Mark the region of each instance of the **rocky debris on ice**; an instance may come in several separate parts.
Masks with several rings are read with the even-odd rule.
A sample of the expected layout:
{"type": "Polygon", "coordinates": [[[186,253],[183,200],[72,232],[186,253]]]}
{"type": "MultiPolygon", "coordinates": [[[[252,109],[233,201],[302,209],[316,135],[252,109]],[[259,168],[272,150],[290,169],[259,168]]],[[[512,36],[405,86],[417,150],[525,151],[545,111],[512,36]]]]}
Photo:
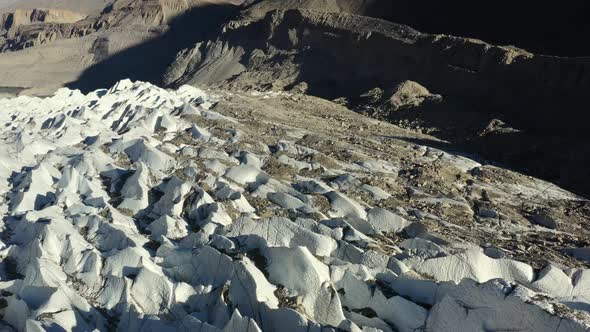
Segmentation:
{"type": "MultiPolygon", "coordinates": [[[[111,88],[86,95],[65,89],[45,99],[26,97],[0,100],[0,120],[7,125],[0,128],[0,189],[3,219],[0,223],[0,314],[4,330],[29,330],[228,331],[440,331],[475,330],[583,331],[589,328],[590,280],[588,269],[548,266],[536,275],[531,265],[461,242],[455,242],[429,230],[433,215],[415,208],[387,205],[397,194],[376,182],[366,183],[366,175],[397,178],[401,163],[376,159],[330,162],[326,158],[309,161],[308,155],[320,155],[319,151],[283,137],[267,145],[246,140],[251,134],[241,120],[213,110],[218,97],[187,86],[171,92],[142,82],[121,81],[111,88]]],[[[436,161],[464,173],[479,163],[442,153],[436,161]]],[[[466,200],[430,197],[423,191],[413,190],[421,203],[467,205],[466,200]]],[[[585,257],[580,249],[571,255],[585,257]]]]}

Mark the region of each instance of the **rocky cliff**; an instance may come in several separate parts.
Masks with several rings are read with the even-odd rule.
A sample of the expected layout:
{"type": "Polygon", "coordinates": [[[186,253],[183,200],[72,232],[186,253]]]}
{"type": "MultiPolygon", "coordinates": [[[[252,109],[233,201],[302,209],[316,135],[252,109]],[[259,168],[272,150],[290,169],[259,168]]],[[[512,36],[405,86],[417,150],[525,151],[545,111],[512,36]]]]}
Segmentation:
{"type": "Polygon", "coordinates": [[[16,50],[42,44],[61,38],[69,38],[86,34],[81,27],[89,24],[79,23],[84,21],[86,15],[79,13],[66,10],[50,9],[19,9],[13,12],[2,14],[0,21],[1,26],[5,28],[0,33],[3,39],[0,42],[0,52],[11,50],[16,50]]]}
{"type": "Polygon", "coordinates": [[[263,16],[267,13],[274,10],[300,9],[305,10],[316,10],[325,12],[346,13],[379,18],[388,18],[395,7],[400,6],[395,1],[387,0],[267,0],[265,1],[255,1],[247,7],[247,15],[255,17],[263,16]]]}
{"type": "Polygon", "coordinates": [[[83,19],[87,16],[81,13],[66,10],[50,9],[18,9],[13,12],[2,14],[1,25],[7,30],[14,29],[20,26],[41,23],[72,23],[83,19]]]}

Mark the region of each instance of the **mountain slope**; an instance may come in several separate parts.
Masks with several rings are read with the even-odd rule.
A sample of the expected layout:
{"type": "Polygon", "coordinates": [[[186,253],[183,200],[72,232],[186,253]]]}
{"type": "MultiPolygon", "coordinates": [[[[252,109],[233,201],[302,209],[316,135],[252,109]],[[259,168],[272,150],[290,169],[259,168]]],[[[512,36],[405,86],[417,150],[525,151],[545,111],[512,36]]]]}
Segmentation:
{"type": "Polygon", "coordinates": [[[227,15],[232,15],[237,7],[225,0],[205,1],[128,1],[118,0],[100,15],[92,16],[71,24],[42,23],[23,26],[15,26],[7,32],[4,40],[0,37],[0,57],[0,74],[3,78],[0,85],[11,90],[32,94],[49,94],[69,82],[78,81],[80,75],[95,64],[112,61],[93,76],[93,81],[102,86],[113,83],[122,77],[140,74],[136,79],[153,80],[161,76],[178,51],[189,46],[204,35],[221,29],[221,23],[227,15]],[[115,79],[107,79],[114,75],[115,79]]]}
{"type": "Polygon", "coordinates": [[[0,101],[0,255],[0,331],[190,331],[401,332],[475,331],[588,332],[590,328],[590,200],[590,147],[585,118],[590,79],[590,58],[565,58],[537,55],[515,47],[496,46],[474,39],[429,34],[390,21],[387,6],[404,2],[347,0],[246,1],[216,0],[117,0],[99,13],[55,19],[54,10],[18,10],[3,17],[0,39],[0,95],[21,95],[0,101]]]}
{"type": "Polygon", "coordinates": [[[13,11],[17,9],[34,9],[38,8],[43,9],[61,9],[75,11],[89,15],[99,13],[112,1],[108,0],[0,0],[0,12],[4,12],[13,11]]]}
{"type": "Polygon", "coordinates": [[[260,1],[248,7],[247,14],[256,17],[264,16],[267,12],[275,10],[299,9],[306,10],[317,10],[327,12],[339,12],[381,18],[387,18],[390,14],[396,5],[394,1],[384,0],[282,0],[268,0],[264,1],[260,1]]]}
{"type": "Polygon", "coordinates": [[[310,10],[279,10],[267,13],[264,17],[253,21],[248,19],[230,23],[218,40],[200,44],[180,55],[165,78],[165,84],[192,82],[200,84],[221,83],[226,77],[209,76],[209,68],[217,61],[231,57],[223,51],[244,55],[231,60],[245,66],[244,71],[227,82],[235,87],[272,85],[275,89],[283,89],[304,82],[308,85],[308,92],[325,98],[352,97],[358,96],[376,87],[390,89],[400,82],[408,79],[417,81],[442,94],[462,98],[473,104],[487,104],[491,111],[506,115],[509,122],[522,129],[569,131],[574,135],[586,135],[580,124],[586,102],[585,93],[590,87],[590,58],[572,59],[534,55],[521,49],[496,46],[477,40],[440,35],[422,34],[408,27],[369,18],[339,13],[327,13],[310,10]],[[567,102],[563,116],[556,118],[553,112],[567,102]],[[535,117],[530,116],[530,109],[535,109],[535,117]]]}
{"type": "Polygon", "coordinates": [[[261,1],[241,9],[224,1],[185,1],[181,2],[120,0],[102,14],[73,24],[35,25],[0,43],[9,51],[42,44],[50,44],[59,39],[71,39],[70,46],[80,42],[83,53],[48,47],[43,50],[79,54],[70,67],[68,61],[45,63],[42,55],[34,52],[23,52],[23,59],[14,63],[33,63],[46,76],[39,80],[27,79],[32,72],[24,66],[16,68],[10,64],[17,56],[0,56],[0,72],[5,72],[3,84],[6,91],[50,91],[64,84],[88,92],[127,77],[173,87],[183,83],[211,84],[234,89],[294,90],[329,99],[338,99],[348,107],[368,115],[431,134],[514,169],[546,179],[584,195],[590,193],[590,172],[580,166],[590,162],[590,154],[585,127],[586,93],[590,87],[588,58],[564,58],[538,55],[513,47],[495,46],[478,40],[420,33],[409,27],[372,18],[354,15],[345,11],[367,14],[370,6],[379,6],[385,2],[341,1],[261,1]],[[400,109],[389,102],[406,81],[416,82],[440,98],[400,109]],[[123,41],[115,35],[123,30],[128,39],[123,41]],[[317,8],[322,10],[288,9],[293,7],[317,8]],[[89,46],[79,36],[91,41],[89,46]]]}
{"type": "Polygon", "coordinates": [[[585,129],[586,92],[590,89],[590,58],[565,58],[537,55],[512,47],[494,46],[478,40],[420,33],[406,26],[344,13],[328,13],[310,10],[276,10],[258,18],[247,17],[228,24],[224,34],[216,40],[198,44],[180,53],[164,77],[164,84],[208,84],[235,89],[296,90],[331,100],[339,99],[349,107],[371,116],[396,122],[407,127],[431,133],[481,155],[528,174],[539,176],[586,195],[590,192],[590,173],[579,166],[589,162],[588,133],[585,129]],[[400,110],[390,107],[390,99],[400,84],[408,80],[417,82],[433,93],[441,96],[437,103],[428,103],[400,110]],[[504,130],[495,123],[503,123],[504,130]]]}

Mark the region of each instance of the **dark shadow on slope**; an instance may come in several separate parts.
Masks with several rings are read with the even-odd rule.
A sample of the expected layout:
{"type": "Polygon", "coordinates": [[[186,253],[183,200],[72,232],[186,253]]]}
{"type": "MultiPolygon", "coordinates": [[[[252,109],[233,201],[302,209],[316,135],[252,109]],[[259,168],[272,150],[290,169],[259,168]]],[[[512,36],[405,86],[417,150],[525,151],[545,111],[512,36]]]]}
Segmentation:
{"type": "Polygon", "coordinates": [[[485,112],[477,111],[477,106],[462,103],[461,100],[446,99],[433,105],[425,103],[418,107],[403,109],[373,116],[392,123],[431,129],[429,134],[452,143],[447,144],[434,141],[430,142],[414,142],[438,148],[473,159],[473,155],[466,154],[471,153],[485,159],[482,163],[489,163],[548,181],[584,197],[590,197],[590,170],[586,165],[590,164],[590,146],[587,139],[567,136],[555,131],[538,132],[511,127],[509,123],[500,120],[506,117],[491,110],[485,112]]]}
{"type": "MultiPolygon", "coordinates": [[[[520,71],[508,72],[492,70],[483,74],[447,65],[450,57],[439,49],[432,49],[417,45],[418,49],[407,49],[376,35],[367,40],[347,39],[346,34],[336,30],[330,32],[341,34],[342,38],[331,38],[324,29],[305,29],[305,39],[299,42],[300,52],[293,54],[288,36],[290,30],[301,26],[302,18],[294,11],[290,11],[272,37],[272,45],[289,52],[285,59],[278,58],[275,63],[281,66],[289,59],[300,68],[295,82],[307,82],[308,94],[328,99],[340,97],[354,98],[376,86],[386,88],[395,86],[398,82],[409,79],[422,83],[433,92],[442,94],[446,100],[459,99],[468,106],[445,111],[443,117],[439,109],[434,110],[432,119],[427,113],[403,115],[406,120],[418,117],[428,125],[439,129],[438,137],[449,140],[463,149],[509,166],[515,170],[554,182],[565,188],[586,196],[590,195],[590,179],[585,156],[589,155],[588,132],[585,127],[586,94],[579,92],[587,86],[581,78],[587,61],[548,59],[541,59],[530,65],[524,62],[520,71]],[[493,116],[527,132],[477,137],[477,128],[458,128],[457,124],[469,119],[470,127],[485,126],[493,116]],[[559,85],[571,78],[572,82],[562,91],[545,86],[541,80],[545,75],[559,85]],[[549,65],[554,61],[564,63],[556,68],[549,65]],[[425,59],[414,53],[429,55],[425,59]]],[[[170,31],[158,38],[114,55],[88,69],[71,87],[87,91],[108,86],[123,78],[160,83],[161,76],[179,50],[191,46],[196,42],[216,39],[224,22],[238,14],[239,7],[212,6],[196,9],[172,22],[170,31]]],[[[243,47],[248,55],[256,49],[268,49],[268,21],[262,21],[226,37],[232,45],[243,47]]],[[[457,58],[469,65],[471,51],[480,54],[477,45],[456,47],[457,58]]]]}
{"type": "Polygon", "coordinates": [[[468,151],[475,151],[486,158],[490,159],[507,166],[521,173],[543,179],[586,198],[590,198],[590,167],[590,147],[587,140],[573,140],[569,138],[548,133],[543,135],[521,131],[509,133],[494,133],[482,136],[476,136],[460,141],[455,142],[458,147],[468,151]]]}
{"type": "Polygon", "coordinates": [[[162,35],[143,43],[107,57],[103,56],[104,41],[99,43],[98,62],[83,72],[77,80],[67,84],[68,88],[81,90],[86,93],[98,89],[108,87],[122,79],[140,80],[157,84],[161,83],[161,76],[180,50],[190,47],[198,42],[215,38],[221,30],[223,24],[239,13],[239,7],[230,5],[205,5],[193,9],[170,22],[168,30],[162,35]]]}
{"type": "Polygon", "coordinates": [[[586,142],[573,142],[565,138],[557,136],[544,137],[527,133],[522,131],[509,133],[494,133],[483,136],[476,136],[469,133],[462,139],[458,139],[450,143],[442,141],[407,137],[386,137],[390,139],[402,140],[410,143],[432,147],[455,155],[459,155],[476,161],[480,163],[492,165],[544,180],[586,198],[590,197],[590,169],[584,166],[590,164],[590,148],[586,142]]]}
{"type": "Polygon", "coordinates": [[[567,56],[590,56],[590,43],[584,42],[582,36],[587,36],[590,31],[590,22],[587,18],[587,14],[590,10],[590,1],[570,0],[561,1],[547,0],[525,1],[501,0],[490,1],[452,0],[443,1],[437,0],[421,0],[407,1],[381,0],[385,2],[394,2],[393,8],[386,15],[383,11],[377,16],[397,23],[406,24],[424,32],[477,38],[496,45],[513,45],[540,54],[567,56]]]}
{"type": "MultiPolygon", "coordinates": [[[[565,56],[590,56],[590,43],[585,42],[583,36],[590,34],[590,22],[587,18],[587,14],[590,10],[590,2],[582,0],[538,0],[534,1],[526,0],[517,1],[511,0],[483,0],[479,1],[465,0],[414,0],[410,1],[394,0],[334,0],[333,3],[337,2],[362,4],[361,13],[366,16],[384,19],[393,22],[408,25],[422,32],[476,38],[497,45],[514,45],[538,54],[565,56]]],[[[304,2],[321,3],[321,0],[307,0],[304,2]]]]}
{"type": "MultiPolygon", "coordinates": [[[[364,40],[355,40],[353,34],[344,33],[330,27],[322,30],[320,25],[308,28],[295,39],[302,52],[292,56],[292,62],[298,66],[299,72],[294,84],[305,82],[308,94],[327,99],[346,98],[349,107],[356,109],[365,105],[355,104],[354,100],[376,86],[387,92],[403,80],[412,80],[424,85],[431,91],[442,95],[446,102],[429,110],[422,109],[396,113],[396,118],[384,118],[395,123],[399,120],[424,123],[423,128],[437,128],[434,136],[450,141],[457,147],[497,162],[519,172],[547,180],[586,197],[590,194],[590,175],[587,167],[590,137],[586,128],[587,92],[586,74],[588,59],[565,59],[537,57],[531,62],[523,61],[511,67],[501,65],[479,66],[480,61],[486,60],[478,44],[452,44],[452,53],[443,47],[427,47],[423,44],[407,46],[394,39],[381,38],[376,34],[364,40]],[[498,119],[517,129],[510,132],[499,131],[481,136],[480,132],[494,119],[498,119]],[[474,63],[475,70],[469,70],[474,63]]],[[[282,25],[275,30],[273,36],[276,45],[282,49],[283,40],[307,18],[293,10],[285,13],[282,25]]]]}

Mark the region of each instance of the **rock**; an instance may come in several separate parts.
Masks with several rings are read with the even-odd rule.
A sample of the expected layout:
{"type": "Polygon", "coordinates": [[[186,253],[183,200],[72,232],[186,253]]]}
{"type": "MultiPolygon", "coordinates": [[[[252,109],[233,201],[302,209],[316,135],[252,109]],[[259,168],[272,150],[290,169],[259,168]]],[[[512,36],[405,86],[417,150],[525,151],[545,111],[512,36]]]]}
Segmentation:
{"type": "Polygon", "coordinates": [[[375,104],[380,102],[382,100],[383,96],[384,93],[382,89],[378,88],[373,88],[360,96],[361,98],[366,99],[367,103],[371,104],[375,104]]]}
{"type": "Polygon", "coordinates": [[[411,238],[424,236],[427,235],[428,231],[428,227],[424,224],[419,222],[414,222],[404,228],[404,232],[407,236],[411,238]]]}
{"type": "Polygon", "coordinates": [[[492,246],[488,247],[485,247],[484,250],[484,254],[489,257],[495,259],[499,259],[504,258],[505,254],[503,251],[496,247],[492,246]]]}
{"type": "Polygon", "coordinates": [[[590,262],[590,248],[586,247],[587,248],[575,248],[567,250],[569,254],[570,254],[575,258],[582,261],[590,262]]]}
{"type": "Polygon", "coordinates": [[[308,84],[305,82],[301,82],[293,86],[293,87],[290,91],[291,93],[300,94],[304,94],[307,92],[308,88],[308,84]]]}
{"type": "Polygon", "coordinates": [[[390,105],[394,111],[401,109],[416,107],[420,106],[424,102],[428,100],[436,99],[440,99],[442,97],[433,95],[427,89],[421,85],[413,81],[404,81],[396,86],[393,91],[393,95],[390,97],[389,102],[390,105]]]}
{"type": "Polygon", "coordinates": [[[488,124],[479,134],[480,136],[484,136],[494,134],[502,133],[507,134],[517,133],[520,131],[518,130],[513,128],[503,121],[498,119],[492,119],[488,124]]]}
{"type": "Polygon", "coordinates": [[[229,239],[221,235],[215,234],[213,234],[209,243],[210,246],[218,250],[225,252],[231,251],[235,248],[235,244],[229,239]]]}
{"type": "Polygon", "coordinates": [[[550,229],[557,229],[559,225],[559,221],[553,216],[548,212],[542,212],[534,214],[530,217],[533,223],[550,229]]]}
{"type": "Polygon", "coordinates": [[[477,201],[476,204],[476,208],[477,214],[479,217],[486,218],[498,218],[498,213],[490,202],[486,201],[477,201]]]}

